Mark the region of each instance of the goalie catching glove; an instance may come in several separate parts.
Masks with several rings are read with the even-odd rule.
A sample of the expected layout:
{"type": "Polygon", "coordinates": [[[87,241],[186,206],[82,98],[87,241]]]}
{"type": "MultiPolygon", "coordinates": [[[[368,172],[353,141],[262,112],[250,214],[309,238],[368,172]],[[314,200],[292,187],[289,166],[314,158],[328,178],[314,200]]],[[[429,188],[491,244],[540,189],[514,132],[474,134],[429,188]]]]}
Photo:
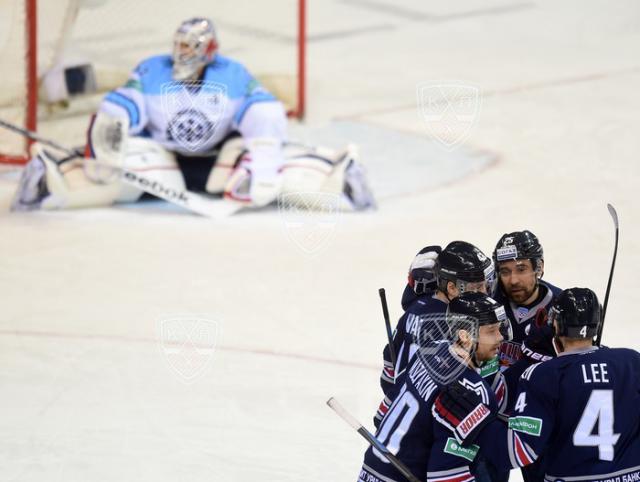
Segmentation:
{"type": "Polygon", "coordinates": [[[432,410],[432,414],[436,420],[451,430],[460,445],[467,447],[472,444],[485,426],[497,416],[483,400],[482,396],[471,388],[465,387],[459,380],[449,385],[445,386],[435,400],[432,410]]]}

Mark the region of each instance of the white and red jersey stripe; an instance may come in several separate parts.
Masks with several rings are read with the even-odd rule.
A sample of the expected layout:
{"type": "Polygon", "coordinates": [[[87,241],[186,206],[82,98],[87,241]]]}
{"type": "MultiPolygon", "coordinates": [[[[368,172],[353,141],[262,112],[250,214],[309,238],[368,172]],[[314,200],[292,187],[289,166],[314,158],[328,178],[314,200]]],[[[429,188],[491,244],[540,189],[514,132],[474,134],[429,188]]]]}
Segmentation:
{"type": "Polygon", "coordinates": [[[431,471],[427,472],[427,482],[471,482],[475,481],[475,477],[471,474],[469,466],[463,466],[458,468],[434,472],[431,471]]]}

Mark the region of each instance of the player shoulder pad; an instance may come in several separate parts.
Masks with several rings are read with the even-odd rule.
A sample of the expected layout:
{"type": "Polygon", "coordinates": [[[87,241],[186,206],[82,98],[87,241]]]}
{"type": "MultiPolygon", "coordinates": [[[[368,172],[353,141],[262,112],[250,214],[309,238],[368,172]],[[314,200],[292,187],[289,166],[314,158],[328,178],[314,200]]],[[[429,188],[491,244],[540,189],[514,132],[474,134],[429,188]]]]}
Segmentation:
{"type": "Polygon", "coordinates": [[[551,291],[552,294],[555,299],[562,291],[562,289],[552,284],[545,280],[540,280],[540,284],[541,284],[547,287],[549,291],[551,291]]]}
{"type": "Polygon", "coordinates": [[[148,76],[157,76],[169,72],[170,75],[172,71],[172,63],[171,56],[167,55],[156,55],[148,58],[140,62],[134,71],[142,78],[148,76]]]}
{"type": "Polygon", "coordinates": [[[534,370],[540,366],[542,362],[538,362],[540,363],[535,363],[530,366],[524,371],[520,377],[521,381],[522,380],[530,381],[533,374],[534,370]]]}

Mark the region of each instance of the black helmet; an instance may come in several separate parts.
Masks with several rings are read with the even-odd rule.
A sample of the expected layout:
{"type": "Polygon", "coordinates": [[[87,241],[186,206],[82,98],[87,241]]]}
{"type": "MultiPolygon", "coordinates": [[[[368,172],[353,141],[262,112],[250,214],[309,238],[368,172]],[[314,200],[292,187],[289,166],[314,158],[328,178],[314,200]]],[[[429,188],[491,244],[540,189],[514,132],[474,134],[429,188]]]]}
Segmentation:
{"type": "Polygon", "coordinates": [[[435,269],[437,281],[438,289],[446,293],[449,280],[454,283],[461,292],[465,292],[466,282],[487,282],[487,292],[492,294],[495,282],[495,272],[492,261],[484,255],[481,250],[469,243],[462,241],[453,241],[445,247],[438,256],[435,269]]]}
{"type": "Polygon", "coordinates": [[[472,332],[477,333],[479,326],[489,325],[497,323],[501,323],[500,332],[507,342],[512,339],[512,333],[511,326],[503,306],[492,298],[480,292],[466,292],[451,301],[448,306],[447,313],[447,321],[452,331],[459,329],[468,329],[465,327],[470,327],[472,332]],[[475,328],[469,326],[475,324],[475,328]]]}
{"type": "Polygon", "coordinates": [[[419,251],[412,262],[409,270],[408,279],[408,283],[413,289],[416,294],[420,295],[436,288],[436,279],[434,271],[436,257],[441,253],[442,249],[439,245],[432,245],[424,248],[419,251]]]}
{"type": "Polygon", "coordinates": [[[497,267],[499,262],[503,261],[521,259],[530,259],[534,270],[542,269],[542,262],[544,259],[543,249],[537,237],[531,231],[525,230],[504,234],[500,239],[497,244],[493,254],[494,261],[497,267]]]}
{"type": "Polygon", "coordinates": [[[550,323],[556,322],[557,326],[556,335],[570,338],[585,339],[593,338],[597,335],[601,320],[601,308],[596,294],[591,290],[587,288],[570,288],[561,292],[556,299],[550,311],[549,317],[550,323]]]}

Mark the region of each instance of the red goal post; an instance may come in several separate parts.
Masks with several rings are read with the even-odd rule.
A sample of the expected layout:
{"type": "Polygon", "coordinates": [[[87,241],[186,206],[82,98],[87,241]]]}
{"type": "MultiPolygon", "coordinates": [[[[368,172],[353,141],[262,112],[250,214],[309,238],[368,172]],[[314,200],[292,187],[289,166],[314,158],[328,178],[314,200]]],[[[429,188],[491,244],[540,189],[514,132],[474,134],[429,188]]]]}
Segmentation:
{"type": "MultiPolygon", "coordinates": [[[[306,14],[306,0],[181,0],[139,0],[135,2],[128,0],[6,0],[0,3],[0,71],[3,78],[0,91],[0,118],[36,132],[40,121],[54,121],[58,117],[89,115],[97,106],[105,92],[122,84],[133,67],[146,56],[170,52],[173,32],[181,21],[192,16],[204,16],[212,19],[218,33],[221,53],[243,62],[287,107],[289,116],[301,119],[305,114],[306,14]],[[65,87],[61,95],[59,82],[49,82],[49,78],[68,79],[75,75],[90,78],[95,87],[94,94],[75,94],[65,87]]],[[[23,164],[28,158],[29,142],[17,135],[0,128],[0,163],[23,164]]]]}

